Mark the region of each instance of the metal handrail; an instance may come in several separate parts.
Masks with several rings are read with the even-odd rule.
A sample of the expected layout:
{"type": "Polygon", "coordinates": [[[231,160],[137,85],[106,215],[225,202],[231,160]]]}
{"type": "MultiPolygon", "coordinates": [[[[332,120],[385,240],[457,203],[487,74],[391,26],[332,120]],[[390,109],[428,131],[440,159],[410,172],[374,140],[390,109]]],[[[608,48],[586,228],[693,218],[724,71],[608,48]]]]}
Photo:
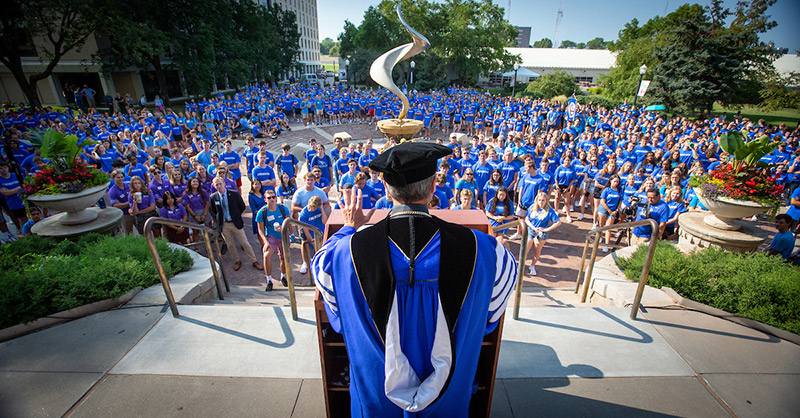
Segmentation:
{"type": "Polygon", "coordinates": [[[527,224],[523,218],[506,223],[504,223],[497,227],[491,229],[496,233],[516,226],[520,227],[519,232],[521,236],[520,253],[517,262],[517,273],[515,295],[515,302],[513,315],[513,319],[519,320],[519,314],[521,299],[523,279],[526,255],[526,250],[528,238],[527,224]]]}
{"type": "MultiPolygon", "coordinates": [[[[314,232],[314,247],[309,254],[309,260],[313,259],[314,254],[320,249],[323,243],[322,241],[323,231],[312,225],[295,219],[290,217],[284,219],[281,228],[281,238],[285,264],[286,268],[286,275],[290,299],[291,311],[293,320],[297,321],[298,319],[296,299],[291,271],[290,247],[289,232],[289,227],[293,225],[302,228],[308,229],[314,232]]],[[[311,267],[309,265],[309,274],[313,280],[313,275],[311,267]]]]}
{"type": "Polygon", "coordinates": [[[213,229],[205,226],[182,221],[159,217],[151,217],[145,222],[144,229],[144,235],[151,253],[171,310],[174,317],[179,317],[179,312],[171,288],[169,284],[155,244],[155,240],[152,229],[156,225],[164,225],[181,226],[198,230],[202,233],[212,270],[215,280],[215,284],[220,300],[225,300],[219,283],[220,279],[216,266],[218,265],[226,289],[229,293],[230,288],[221,263],[217,263],[211,245],[209,234],[215,234],[214,240],[217,254],[221,254],[219,243],[219,234],[213,229]]]}
{"type": "Polygon", "coordinates": [[[636,318],[643,294],[659,235],[659,230],[658,223],[653,219],[649,218],[644,220],[604,226],[593,229],[587,232],[581,262],[574,293],[578,293],[583,279],[583,290],[581,296],[581,303],[585,302],[587,297],[600,240],[600,234],[608,231],[625,229],[649,224],[651,227],[651,237],[647,254],[642,272],[636,292],[630,316],[632,320],[636,318]],[[586,275],[583,275],[590,238],[594,238],[593,248],[589,266],[586,275]]]}

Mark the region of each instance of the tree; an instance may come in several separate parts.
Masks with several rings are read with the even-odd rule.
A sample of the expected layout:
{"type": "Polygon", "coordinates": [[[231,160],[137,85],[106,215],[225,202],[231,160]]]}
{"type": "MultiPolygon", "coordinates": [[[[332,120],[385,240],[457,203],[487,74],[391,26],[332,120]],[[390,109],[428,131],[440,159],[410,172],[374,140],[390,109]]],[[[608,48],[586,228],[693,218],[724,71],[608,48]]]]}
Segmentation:
{"type": "Polygon", "coordinates": [[[529,83],[525,90],[527,93],[538,94],[545,98],[550,98],[561,95],[571,96],[577,92],[578,88],[576,84],[575,79],[572,75],[561,71],[555,71],[555,72],[542,75],[529,83]]]}
{"type": "Polygon", "coordinates": [[[695,99],[680,104],[684,112],[692,108],[706,111],[708,99],[728,105],[750,101],[761,80],[769,79],[774,71],[771,64],[776,55],[773,49],[758,39],[758,35],[775,26],[765,12],[776,0],[752,0],[738,2],[733,13],[723,7],[721,0],[713,0],[711,5],[706,9],[698,5],[683,5],[665,17],[654,17],[641,27],[635,18],[619,32],[619,38],[608,47],[613,51],[619,51],[615,66],[608,74],[599,80],[607,88],[606,95],[616,99],[631,98],[635,92],[639,76],[638,69],[644,63],[649,68],[645,78],[652,74],[657,75],[648,92],[656,97],[668,99],[677,105],[676,98],[667,92],[685,91],[694,93],[678,86],[682,83],[692,83],[715,96],[702,100],[694,94],[695,99]],[[687,24],[702,32],[693,34],[696,39],[685,33],[687,24]],[[683,77],[692,74],[696,79],[673,80],[668,77],[683,77]],[[667,58],[671,60],[672,68],[659,65],[667,58]],[[684,50],[690,46],[705,49],[692,51],[684,50]],[[705,74],[714,74],[713,79],[709,79],[705,74]],[[730,22],[728,27],[724,26],[725,22],[730,22]]]}
{"type": "Polygon", "coordinates": [[[608,47],[611,42],[607,42],[601,37],[597,37],[587,42],[586,43],[586,48],[589,49],[608,49],[608,47]]]}
{"type": "Polygon", "coordinates": [[[98,2],[94,0],[11,0],[3,2],[3,12],[0,16],[0,61],[9,69],[32,107],[41,105],[37,90],[37,84],[51,75],[57,65],[66,53],[80,48],[94,31],[98,21],[96,13],[98,2]],[[44,68],[27,76],[23,67],[23,57],[34,55],[45,61],[44,68]]]}
{"type": "Polygon", "coordinates": [[[104,72],[122,69],[130,67],[145,68],[152,67],[155,72],[160,94],[167,107],[170,103],[165,74],[166,69],[162,62],[162,58],[169,53],[170,39],[177,29],[174,24],[177,20],[174,14],[163,13],[161,9],[166,8],[178,13],[182,10],[175,0],[122,0],[103,4],[103,17],[98,26],[99,33],[108,41],[106,46],[98,49],[93,59],[100,64],[104,72]]]}
{"type": "Polygon", "coordinates": [[[193,5],[198,6],[189,8],[183,13],[171,16],[177,21],[176,31],[171,34],[170,55],[176,68],[183,71],[187,89],[192,94],[206,94],[217,83],[226,82],[230,85],[243,85],[253,80],[274,80],[282,73],[291,69],[295,65],[299,48],[299,36],[294,13],[275,6],[267,8],[253,2],[201,0],[194,0],[193,5]],[[212,15],[203,11],[212,9],[216,11],[212,15]]]}
{"type": "Polygon", "coordinates": [[[563,40],[559,46],[559,48],[564,49],[574,49],[577,47],[577,43],[573,41],[569,40],[563,40]]]}
{"type": "Polygon", "coordinates": [[[578,42],[576,46],[577,49],[586,49],[587,44],[582,42],[578,42]]]}
{"type": "Polygon", "coordinates": [[[325,55],[329,55],[330,53],[331,48],[335,45],[335,41],[329,37],[325,37],[320,43],[320,54],[325,55]]]}
{"type": "Polygon", "coordinates": [[[339,50],[340,56],[347,57],[354,53],[356,48],[355,42],[355,38],[358,28],[348,20],[345,20],[343,30],[338,36],[339,50]]]}
{"type": "MultiPolygon", "coordinates": [[[[462,85],[472,84],[479,75],[511,67],[516,59],[503,48],[517,37],[517,30],[503,19],[503,9],[487,0],[447,0],[441,3],[424,0],[403,0],[403,16],[411,26],[430,40],[432,47],[424,54],[435,54],[443,60],[447,70],[435,74],[455,74],[462,85]]],[[[351,56],[363,49],[379,55],[399,45],[410,42],[411,38],[400,24],[395,11],[397,0],[384,0],[376,7],[369,7],[365,12],[363,22],[357,27],[346,20],[343,31],[339,36],[341,56],[351,56]]],[[[399,76],[404,77],[407,69],[402,64],[397,71],[399,76]]],[[[351,67],[354,72],[359,70],[351,57],[351,67]]]]}
{"type": "Polygon", "coordinates": [[[740,103],[752,93],[754,80],[765,79],[774,73],[771,63],[776,55],[773,48],[758,40],[758,34],[775,26],[763,12],[774,0],[737,3],[734,19],[728,27],[722,26],[731,13],[722,7],[719,0],[715,0],[705,13],[697,15],[691,19],[683,21],[667,33],[667,44],[656,49],[655,58],[659,61],[653,82],[655,98],[671,105],[681,114],[690,115],[696,112],[709,113],[715,101],[727,106],[740,103]]]}
{"type": "Polygon", "coordinates": [[[543,38],[543,39],[534,42],[533,47],[536,48],[552,48],[553,46],[552,40],[551,40],[547,38],[543,38]]]}
{"type": "Polygon", "coordinates": [[[441,48],[437,48],[433,51],[443,57],[447,63],[458,75],[458,82],[462,85],[474,84],[480,74],[488,74],[497,70],[510,68],[518,59],[507,52],[504,47],[509,42],[515,39],[518,34],[518,30],[504,19],[504,10],[490,1],[486,0],[480,2],[472,0],[448,0],[442,6],[442,11],[446,24],[441,35],[441,48]]]}
{"type": "Polygon", "coordinates": [[[778,75],[765,83],[764,88],[760,93],[762,100],[761,107],[769,111],[787,108],[795,109],[800,108],[800,91],[794,90],[786,86],[796,86],[800,85],[800,73],[792,72],[789,76],[782,77],[778,75]]]}

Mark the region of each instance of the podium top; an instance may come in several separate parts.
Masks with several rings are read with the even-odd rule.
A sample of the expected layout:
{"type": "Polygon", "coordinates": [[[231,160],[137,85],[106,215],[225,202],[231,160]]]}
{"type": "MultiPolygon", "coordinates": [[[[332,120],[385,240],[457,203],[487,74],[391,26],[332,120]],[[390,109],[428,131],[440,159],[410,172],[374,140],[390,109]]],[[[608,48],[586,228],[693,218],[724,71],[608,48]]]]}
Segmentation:
{"type": "MultiPolygon", "coordinates": [[[[490,223],[484,212],[479,210],[445,210],[430,210],[430,214],[448,222],[461,225],[476,230],[486,233],[490,233],[491,229],[490,223]]],[[[343,225],[343,220],[341,210],[333,210],[329,216],[326,226],[325,237],[326,239],[338,231],[343,225]]],[[[390,210],[386,209],[374,210],[374,212],[366,224],[372,225],[384,219],[389,214],[390,210]]]]}

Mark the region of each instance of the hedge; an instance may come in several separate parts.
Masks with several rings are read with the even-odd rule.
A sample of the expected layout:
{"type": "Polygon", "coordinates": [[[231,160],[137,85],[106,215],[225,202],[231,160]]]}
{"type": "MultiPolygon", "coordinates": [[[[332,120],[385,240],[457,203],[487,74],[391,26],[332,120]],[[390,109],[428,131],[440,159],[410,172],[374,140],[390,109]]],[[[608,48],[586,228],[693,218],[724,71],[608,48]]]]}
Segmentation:
{"type": "MultiPolygon", "coordinates": [[[[659,242],[651,266],[648,285],[658,288],[666,285],[682,296],[695,301],[795,333],[800,334],[800,268],[786,263],[779,257],[758,253],[743,255],[712,248],[685,254],[668,242],[659,242]]],[[[639,281],[647,250],[646,246],[641,246],[628,258],[618,258],[618,264],[629,280],[639,281]]]]}
{"type": "MultiPolygon", "coordinates": [[[[143,289],[160,281],[144,237],[130,235],[113,237],[90,233],[76,242],[65,240],[59,242],[35,236],[26,237],[0,248],[0,268],[3,272],[0,282],[0,328],[4,328],[97,301],[121,296],[138,287],[143,289]]],[[[156,243],[167,277],[189,269],[194,262],[185,250],[171,248],[165,240],[159,239],[156,243]]]]}

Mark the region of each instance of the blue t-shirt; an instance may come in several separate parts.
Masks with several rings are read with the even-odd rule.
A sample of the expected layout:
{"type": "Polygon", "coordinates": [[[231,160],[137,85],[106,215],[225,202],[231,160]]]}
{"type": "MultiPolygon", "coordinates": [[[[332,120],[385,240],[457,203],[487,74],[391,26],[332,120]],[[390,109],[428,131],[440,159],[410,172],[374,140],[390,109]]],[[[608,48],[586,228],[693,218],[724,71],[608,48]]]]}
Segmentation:
{"type": "MultiPolygon", "coordinates": [[[[795,206],[790,204],[786,214],[790,216],[795,220],[800,220],[800,207],[795,206]]],[[[800,187],[796,188],[791,196],[791,199],[800,199],[800,187]]]]}
{"type": "Polygon", "coordinates": [[[287,155],[280,155],[277,160],[280,173],[287,173],[291,177],[296,177],[296,165],[300,162],[294,155],[291,154],[287,155]]]}
{"type": "MultiPolygon", "coordinates": [[[[650,218],[654,219],[658,223],[666,223],[669,219],[669,206],[663,201],[659,201],[659,203],[650,206],[650,218]]],[[[652,228],[648,225],[633,228],[633,232],[635,236],[643,238],[650,238],[652,233],[652,228]]],[[[645,215],[646,207],[639,207],[637,210],[637,214],[636,221],[647,219],[645,215]]]]}
{"type": "Polygon", "coordinates": [[[278,204],[274,212],[268,209],[268,205],[263,206],[257,213],[255,219],[257,223],[263,223],[265,234],[279,240],[281,239],[281,233],[275,230],[274,223],[282,224],[284,219],[290,216],[291,210],[282,205],[278,204]]]}
{"type": "MultiPolygon", "coordinates": [[[[220,161],[225,161],[230,168],[230,165],[241,162],[241,156],[234,151],[229,152],[231,153],[223,153],[219,155],[220,161]]],[[[241,178],[241,170],[238,168],[233,169],[229,168],[229,172],[230,172],[234,180],[241,178]]]]}
{"type": "Polygon", "coordinates": [[[794,234],[790,231],[776,233],[768,249],[778,251],[783,258],[786,259],[790,256],[794,248],[795,244],[795,239],[794,234]]]}
{"type": "Polygon", "coordinates": [[[527,216],[530,222],[534,228],[546,228],[553,224],[557,223],[560,219],[554,209],[551,207],[546,210],[540,208],[535,213],[531,207],[529,210],[527,216]]]}
{"type": "MultiPolygon", "coordinates": [[[[310,224],[316,227],[322,231],[324,231],[324,225],[322,221],[322,207],[317,208],[315,211],[310,211],[307,205],[300,213],[299,218],[300,221],[310,224]]],[[[308,231],[313,239],[315,233],[311,230],[308,231]]]]}
{"type": "Polygon", "coordinates": [[[292,198],[292,203],[301,207],[302,208],[307,206],[309,201],[311,197],[316,196],[320,197],[323,204],[328,201],[328,197],[323,190],[315,187],[313,190],[309,191],[304,187],[302,187],[295,192],[292,198]]]}
{"type": "MultiPolygon", "coordinates": [[[[275,180],[275,175],[274,170],[268,165],[262,168],[258,166],[254,167],[252,173],[254,180],[264,181],[267,180],[275,180]]],[[[275,190],[274,186],[269,187],[273,190],[275,190]]]]}
{"type": "Polygon", "coordinates": [[[621,191],[613,190],[610,186],[602,190],[601,199],[605,199],[607,207],[612,211],[616,211],[622,199],[622,195],[621,191]]]}
{"type": "MultiPolygon", "coordinates": [[[[21,209],[25,207],[24,203],[21,197],[22,195],[22,188],[17,193],[11,196],[2,195],[5,198],[9,208],[13,210],[17,209],[21,209]]],[[[14,173],[10,173],[9,178],[0,177],[0,189],[4,188],[8,190],[12,190],[16,188],[21,186],[14,173]]]]}

